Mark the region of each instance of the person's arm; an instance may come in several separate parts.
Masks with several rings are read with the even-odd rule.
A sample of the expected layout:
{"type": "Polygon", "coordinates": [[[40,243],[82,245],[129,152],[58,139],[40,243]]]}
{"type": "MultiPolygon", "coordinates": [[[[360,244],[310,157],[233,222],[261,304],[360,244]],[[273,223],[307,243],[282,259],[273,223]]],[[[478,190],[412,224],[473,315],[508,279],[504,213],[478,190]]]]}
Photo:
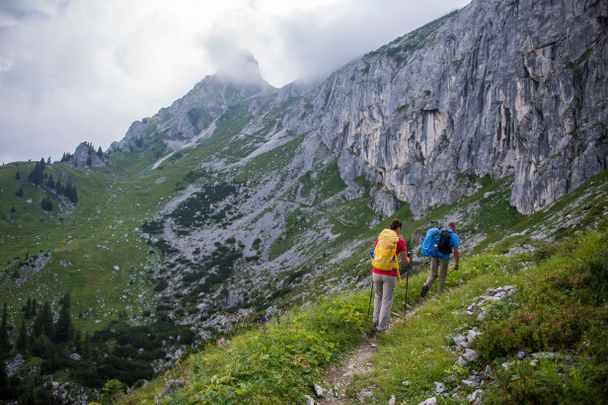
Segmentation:
{"type": "Polygon", "coordinates": [[[407,247],[404,240],[402,239],[399,241],[403,243],[403,250],[401,250],[399,254],[400,258],[400,263],[402,263],[406,265],[409,265],[410,261],[409,257],[407,255],[407,247]]]}
{"type": "Polygon", "coordinates": [[[458,269],[459,268],[459,264],[460,258],[459,249],[457,248],[455,248],[453,249],[455,262],[454,269],[458,269]]]}

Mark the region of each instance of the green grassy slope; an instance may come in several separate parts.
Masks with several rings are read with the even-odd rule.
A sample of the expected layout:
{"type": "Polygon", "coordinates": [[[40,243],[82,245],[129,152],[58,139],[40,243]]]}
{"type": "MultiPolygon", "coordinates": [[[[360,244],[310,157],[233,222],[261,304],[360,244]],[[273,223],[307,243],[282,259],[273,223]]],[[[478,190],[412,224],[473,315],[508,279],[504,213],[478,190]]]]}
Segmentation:
{"type": "MultiPolygon", "coordinates": [[[[132,320],[145,321],[142,314],[154,312],[152,275],[162,263],[162,249],[152,249],[140,236],[144,223],[154,217],[167,202],[188,186],[207,185],[222,179],[234,177],[237,183],[244,172],[255,171],[258,177],[283,168],[280,164],[290,157],[303,137],[298,137],[285,145],[274,149],[250,161],[244,170],[217,172],[202,168],[203,164],[220,161],[230,164],[238,161],[257,147],[264,139],[265,131],[280,126],[280,118],[292,101],[278,106],[262,119],[257,131],[251,134],[242,132],[252,119],[247,101],[233,105],[217,120],[215,133],[193,146],[173,153],[155,169],[151,169],[154,163],[169,153],[164,146],[160,129],[146,135],[143,152],[130,154],[114,153],[110,155],[110,165],[102,169],[74,168],[61,162],[46,165],[45,175],[75,184],[79,195],[78,204],[72,204],[40,186],[32,185],[27,179],[36,162],[16,162],[0,167],[0,293],[9,305],[9,312],[14,323],[19,323],[21,307],[29,297],[54,302],[66,292],[71,293],[76,327],[84,331],[102,328],[120,314],[132,320]],[[29,277],[19,286],[14,282],[27,271],[20,269],[27,261],[32,262],[40,255],[50,255],[51,259],[43,270],[29,277]],[[51,212],[44,212],[38,203],[48,195],[54,207],[51,212]],[[23,188],[23,198],[14,194],[23,188]]],[[[246,176],[253,181],[256,176],[246,176]]]]}
{"type": "MultiPolygon", "coordinates": [[[[591,266],[603,265],[591,254],[606,234],[595,235],[593,228],[608,230],[604,214],[608,211],[606,196],[607,177],[605,173],[592,179],[570,196],[566,196],[551,208],[530,217],[521,216],[510,209],[504,197],[508,194],[509,179],[489,185],[481,191],[458,204],[461,208],[473,205],[479,209],[472,211],[461,234],[484,232],[487,239],[474,250],[484,249],[486,253],[471,252],[464,257],[460,270],[447,278],[449,293],[424,303],[417,294],[426,276],[426,265],[409,279],[409,304],[420,308],[412,319],[394,328],[379,340],[381,349],[373,361],[375,366],[369,373],[356,379],[348,391],[352,401],[360,389],[373,387],[375,398],[382,403],[393,395],[408,401],[419,401],[432,395],[433,382],[445,379],[455,382],[472,370],[453,366],[456,355],[445,352],[445,344],[458,332],[477,325],[459,314],[487,288],[508,284],[518,285],[524,295],[536,290],[536,282],[578,270],[585,272],[591,266]],[[556,215],[580,215],[581,223],[570,231],[589,235],[565,245],[571,247],[547,249],[553,237],[564,235],[553,223],[556,215]],[[503,252],[523,244],[533,244],[539,252],[534,260],[530,255],[504,256],[503,252]],[[566,266],[573,250],[581,267],[574,268],[566,266]],[[546,235],[533,233],[535,229],[549,229],[557,231],[546,235]],[[579,206],[582,197],[589,208],[579,206]],[[559,251],[557,259],[547,259],[559,251]],[[402,384],[406,379],[411,385],[402,384]]],[[[186,358],[176,367],[153,381],[145,388],[123,398],[124,403],[151,403],[161,397],[164,403],[268,403],[301,401],[304,394],[311,394],[311,385],[322,380],[325,371],[362,341],[369,322],[366,317],[368,298],[366,290],[352,294],[331,296],[288,312],[264,327],[254,327],[186,358]],[[185,388],[171,393],[165,393],[165,383],[171,379],[185,380],[185,388]]],[[[418,232],[432,222],[442,219],[459,207],[451,206],[440,208],[421,221],[410,221],[406,233],[418,232]]],[[[369,273],[368,246],[361,246],[361,251],[343,264],[342,273],[359,267],[369,273]]],[[[402,283],[395,295],[395,310],[400,312],[404,301],[404,292],[402,283]]],[[[559,304],[559,299],[542,303],[551,309],[559,304]]],[[[585,386],[589,395],[597,395],[597,391],[585,386]]],[[[547,350],[552,348],[536,345],[535,350],[547,350]]],[[[398,215],[408,218],[406,207],[398,215]]],[[[598,367],[605,367],[606,359],[602,358],[598,367]]],[[[600,312],[597,322],[606,323],[600,312]]],[[[502,394],[497,390],[493,395],[500,400],[502,394]]]]}

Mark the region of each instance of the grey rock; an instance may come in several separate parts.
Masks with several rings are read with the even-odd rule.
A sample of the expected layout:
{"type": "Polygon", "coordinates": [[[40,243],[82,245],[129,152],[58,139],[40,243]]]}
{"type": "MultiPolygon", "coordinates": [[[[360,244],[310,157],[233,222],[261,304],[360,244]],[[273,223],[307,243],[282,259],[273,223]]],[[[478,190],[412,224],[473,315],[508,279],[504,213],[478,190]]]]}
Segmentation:
{"type": "Polygon", "coordinates": [[[314,384],[313,387],[314,390],[317,397],[319,398],[323,398],[324,392],[323,388],[318,384],[314,384]]]}
{"type": "Polygon", "coordinates": [[[85,167],[100,168],[104,167],[108,165],[108,160],[104,154],[98,155],[98,152],[94,149],[93,145],[87,142],[82,142],[76,147],[74,154],[65,162],[75,167],[83,168],[85,167]]]}
{"type": "Polygon", "coordinates": [[[442,394],[446,389],[445,384],[441,382],[434,382],[433,386],[434,392],[438,394],[442,394]]]}
{"type": "Polygon", "coordinates": [[[479,401],[483,398],[483,390],[479,389],[478,389],[466,397],[468,401],[473,403],[479,401]]]}
{"type": "Polygon", "coordinates": [[[470,387],[476,388],[477,387],[481,384],[482,378],[478,375],[471,375],[466,379],[464,379],[461,381],[463,385],[470,387]]]}
{"type": "Polygon", "coordinates": [[[475,361],[479,357],[479,353],[476,351],[472,349],[469,349],[467,348],[462,356],[467,362],[471,362],[475,361]]]}
{"type": "Polygon", "coordinates": [[[165,394],[167,394],[184,386],[185,384],[186,383],[182,380],[177,380],[171,379],[166,382],[165,387],[165,394]]]}
{"type": "Polygon", "coordinates": [[[418,405],[435,405],[437,404],[437,400],[436,397],[431,397],[423,401],[418,403],[418,405]]]}
{"type": "Polygon", "coordinates": [[[486,365],[483,370],[481,374],[481,376],[483,379],[487,379],[489,377],[493,374],[493,372],[492,368],[488,365],[486,365]]]}
{"type": "Polygon", "coordinates": [[[363,390],[359,392],[358,392],[356,396],[359,401],[359,402],[363,403],[369,398],[373,398],[373,392],[369,390],[363,390]]]}
{"type": "Polygon", "coordinates": [[[305,395],[304,398],[306,405],[315,405],[315,402],[313,398],[308,395],[305,395]]]}
{"type": "Polygon", "coordinates": [[[468,347],[467,337],[466,339],[466,337],[462,335],[458,335],[453,338],[453,340],[456,345],[458,349],[464,349],[464,348],[468,347]]]}
{"type": "Polygon", "coordinates": [[[473,342],[477,337],[481,333],[476,329],[472,329],[470,330],[469,330],[466,337],[467,341],[469,344],[473,342]]]}
{"type": "Polygon", "coordinates": [[[396,403],[396,397],[395,395],[391,395],[391,396],[388,402],[388,405],[395,405],[396,403]]]}
{"type": "Polygon", "coordinates": [[[463,356],[459,356],[457,360],[455,362],[456,365],[461,366],[465,366],[468,362],[463,356]]]}
{"type": "Polygon", "coordinates": [[[522,360],[526,358],[527,356],[528,358],[528,353],[524,351],[519,351],[517,354],[517,358],[520,360],[522,360]]]}
{"type": "MultiPolygon", "coordinates": [[[[6,374],[8,377],[12,377],[16,375],[19,368],[22,364],[23,364],[24,360],[20,353],[15,356],[15,357],[4,365],[6,374]]],[[[0,363],[0,367],[4,364],[0,363]]]]}
{"type": "Polygon", "coordinates": [[[553,359],[559,357],[559,354],[554,352],[538,352],[536,353],[531,353],[533,354],[531,356],[535,359],[553,359]]]}

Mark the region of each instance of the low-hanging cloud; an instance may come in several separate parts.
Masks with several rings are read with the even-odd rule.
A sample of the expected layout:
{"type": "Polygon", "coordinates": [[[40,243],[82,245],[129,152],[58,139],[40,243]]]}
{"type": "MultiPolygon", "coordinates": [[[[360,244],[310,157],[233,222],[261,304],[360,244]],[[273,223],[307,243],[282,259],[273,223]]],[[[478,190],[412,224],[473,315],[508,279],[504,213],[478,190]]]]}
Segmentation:
{"type": "MultiPolygon", "coordinates": [[[[188,91],[200,79],[219,70],[228,71],[249,52],[258,60],[262,76],[271,84],[278,87],[299,78],[320,78],[352,59],[464,4],[469,0],[430,0],[420,6],[397,0],[296,0],[288,2],[276,0],[232,0],[211,5],[195,0],[128,2],[121,0],[105,0],[101,2],[57,0],[3,0],[0,4],[0,163],[51,156],[55,160],[65,151],[72,151],[80,141],[89,141],[105,149],[111,142],[120,139],[132,121],[151,115],[188,91]]],[[[241,76],[245,78],[258,67],[251,63],[252,71],[241,76]]],[[[243,74],[243,70],[235,70],[233,74],[243,74]]]]}

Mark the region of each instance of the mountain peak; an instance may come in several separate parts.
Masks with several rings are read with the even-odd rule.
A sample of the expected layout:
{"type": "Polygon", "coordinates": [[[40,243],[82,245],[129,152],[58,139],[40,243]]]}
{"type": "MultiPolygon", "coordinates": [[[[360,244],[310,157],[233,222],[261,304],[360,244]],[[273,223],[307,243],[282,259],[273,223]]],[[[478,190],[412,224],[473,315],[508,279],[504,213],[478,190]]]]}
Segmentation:
{"type": "Polygon", "coordinates": [[[258,62],[250,52],[245,50],[241,50],[225,58],[220,65],[217,73],[217,77],[223,79],[239,83],[266,83],[262,76],[261,76],[258,62]]]}

